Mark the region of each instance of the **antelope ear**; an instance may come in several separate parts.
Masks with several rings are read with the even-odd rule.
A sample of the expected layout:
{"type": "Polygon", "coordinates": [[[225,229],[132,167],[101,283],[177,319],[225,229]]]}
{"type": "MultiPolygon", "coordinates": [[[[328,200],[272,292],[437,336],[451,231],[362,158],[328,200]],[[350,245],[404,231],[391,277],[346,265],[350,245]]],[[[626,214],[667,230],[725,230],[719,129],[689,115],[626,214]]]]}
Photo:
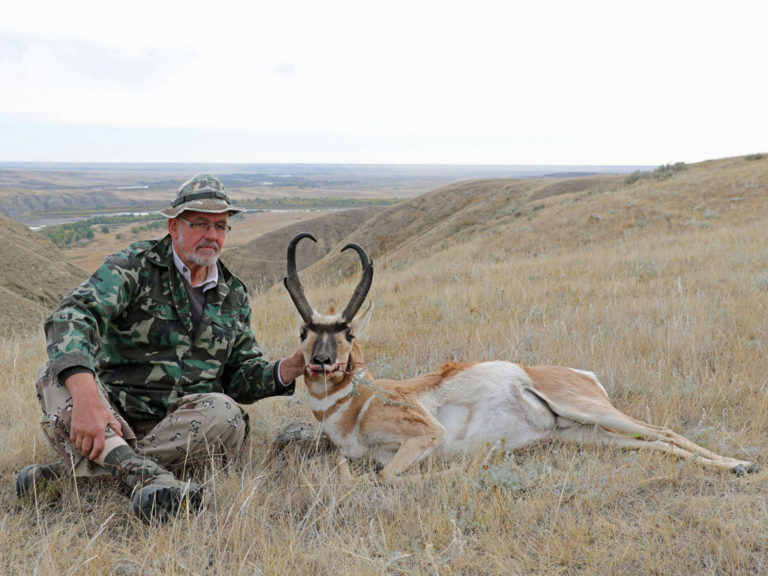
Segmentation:
{"type": "Polygon", "coordinates": [[[294,309],[294,310],[296,314],[297,327],[297,331],[300,332],[305,324],[305,323],[301,315],[298,310],[299,309],[294,309]]]}
{"type": "Polygon", "coordinates": [[[361,313],[359,313],[351,323],[352,331],[356,338],[361,338],[364,334],[372,313],[374,307],[372,302],[369,302],[368,307],[361,313]]]}

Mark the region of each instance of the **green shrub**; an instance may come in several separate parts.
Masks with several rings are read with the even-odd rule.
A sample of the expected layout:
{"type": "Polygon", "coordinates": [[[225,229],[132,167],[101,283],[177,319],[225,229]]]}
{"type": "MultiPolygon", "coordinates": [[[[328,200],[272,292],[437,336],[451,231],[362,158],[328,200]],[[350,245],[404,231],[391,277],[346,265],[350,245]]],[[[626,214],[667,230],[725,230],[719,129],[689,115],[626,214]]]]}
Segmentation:
{"type": "Polygon", "coordinates": [[[142,226],[133,227],[133,232],[165,226],[166,219],[158,214],[150,214],[148,215],[131,215],[99,216],[83,220],[42,229],[41,233],[50,239],[56,246],[67,246],[88,240],[93,239],[95,235],[94,226],[99,226],[102,233],[108,233],[111,225],[122,224],[128,222],[147,223],[142,226]]]}
{"type": "Polygon", "coordinates": [[[666,180],[678,172],[686,169],[687,165],[683,162],[676,162],[678,163],[661,165],[651,172],[643,171],[635,171],[631,173],[625,178],[624,182],[626,185],[630,185],[642,179],[666,180]]]}

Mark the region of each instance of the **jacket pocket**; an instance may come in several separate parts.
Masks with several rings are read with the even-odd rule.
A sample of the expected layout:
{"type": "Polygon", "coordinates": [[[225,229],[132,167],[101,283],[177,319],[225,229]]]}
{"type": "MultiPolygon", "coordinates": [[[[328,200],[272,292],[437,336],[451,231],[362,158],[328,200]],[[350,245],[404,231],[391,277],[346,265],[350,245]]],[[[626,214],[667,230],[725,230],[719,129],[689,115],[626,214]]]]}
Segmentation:
{"type": "Polygon", "coordinates": [[[227,356],[233,345],[235,329],[235,321],[225,318],[220,317],[211,319],[209,328],[205,334],[201,334],[203,340],[208,344],[211,349],[212,355],[218,356],[220,350],[227,350],[227,356]]]}
{"type": "Polygon", "coordinates": [[[184,337],[186,333],[176,309],[171,302],[149,297],[145,297],[139,300],[136,305],[120,320],[120,332],[140,345],[149,343],[149,347],[141,346],[146,354],[153,355],[153,352],[165,351],[164,356],[168,353],[167,349],[176,347],[184,337]]]}
{"type": "Polygon", "coordinates": [[[174,306],[169,302],[149,297],[140,299],[138,307],[144,314],[163,320],[177,321],[179,320],[179,316],[174,306]]]}

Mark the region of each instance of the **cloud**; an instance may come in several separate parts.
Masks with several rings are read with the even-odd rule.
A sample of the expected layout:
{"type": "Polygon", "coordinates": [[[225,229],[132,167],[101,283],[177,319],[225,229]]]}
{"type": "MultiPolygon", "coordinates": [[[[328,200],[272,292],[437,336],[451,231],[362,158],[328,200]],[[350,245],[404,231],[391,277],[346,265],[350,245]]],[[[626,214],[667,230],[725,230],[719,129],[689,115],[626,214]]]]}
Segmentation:
{"type": "Polygon", "coordinates": [[[89,42],[65,40],[52,40],[27,36],[23,41],[16,41],[23,49],[22,58],[29,74],[51,80],[74,83],[85,82],[92,86],[104,84],[119,89],[139,90],[149,88],[176,68],[196,56],[189,49],[106,46],[89,42]]]}
{"type": "Polygon", "coordinates": [[[436,155],[499,158],[550,151],[559,163],[569,146],[575,158],[588,152],[614,156],[620,148],[630,155],[679,142],[675,150],[700,149],[702,142],[752,144],[768,133],[764,108],[766,84],[762,70],[764,3],[748,1],[722,7],[719,3],[651,0],[642,6],[598,0],[579,3],[551,0],[525,4],[487,0],[465,3],[393,0],[384,5],[346,0],[218,3],[137,0],[119,14],[113,4],[73,0],[67,3],[30,1],[13,5],[0,24],[0,73],[7,82],[0,94],[0,115],[80,126],[196,129],[221,134],[280,134],[281,151],[292,141],[303,154],[309,141],[319,146],[317,156],[331,156],[330,145],[338,148],[337,156],[399,157],[405,149],[416,158],[436,155]]]}
{"type": "Polygon", "coordinates": [[[130,100],[138,96],[142,100],[166,89],[166,83],[195,59],[195,54],[187,48],[156,48],[107,46],[84,41],[16,34],[0,33],[0,73],[5,78],[13,78],[13,89],[0,91],[0,114],[35,114],[53,121],[111,123],[121,117],[114,104],[127,108],[130,100]]]}

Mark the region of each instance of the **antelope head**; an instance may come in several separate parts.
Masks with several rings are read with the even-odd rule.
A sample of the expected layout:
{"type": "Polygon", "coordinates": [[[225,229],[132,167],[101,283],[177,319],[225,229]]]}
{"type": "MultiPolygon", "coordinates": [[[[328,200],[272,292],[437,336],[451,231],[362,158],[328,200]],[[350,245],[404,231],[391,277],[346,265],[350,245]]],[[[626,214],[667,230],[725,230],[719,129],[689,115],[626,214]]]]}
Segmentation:
{"type": "Polygon", "coordinates": [[[357,319],[356,316],[366,298],[371,286],[373,274],[373,264],[362,247],[353,243],[345,245],[341,251],[351,249],[357,252],[362,264],[362,276],[348,304],[341,313],[323,315],[314,310],[306,298],[298,274],[296,263],[296,247],[303,238],[318,242],[311,233],[300,233],[289,242],[287,253],[287,275],[284,279],[284,283],[300,317],[300,339],[306,365],[305,380],[339,384],[344,381],[358,368],[364,368],[363,364],[362,353],[355,339],[365,329],[372,309],[372,304],[357,319]]]}

